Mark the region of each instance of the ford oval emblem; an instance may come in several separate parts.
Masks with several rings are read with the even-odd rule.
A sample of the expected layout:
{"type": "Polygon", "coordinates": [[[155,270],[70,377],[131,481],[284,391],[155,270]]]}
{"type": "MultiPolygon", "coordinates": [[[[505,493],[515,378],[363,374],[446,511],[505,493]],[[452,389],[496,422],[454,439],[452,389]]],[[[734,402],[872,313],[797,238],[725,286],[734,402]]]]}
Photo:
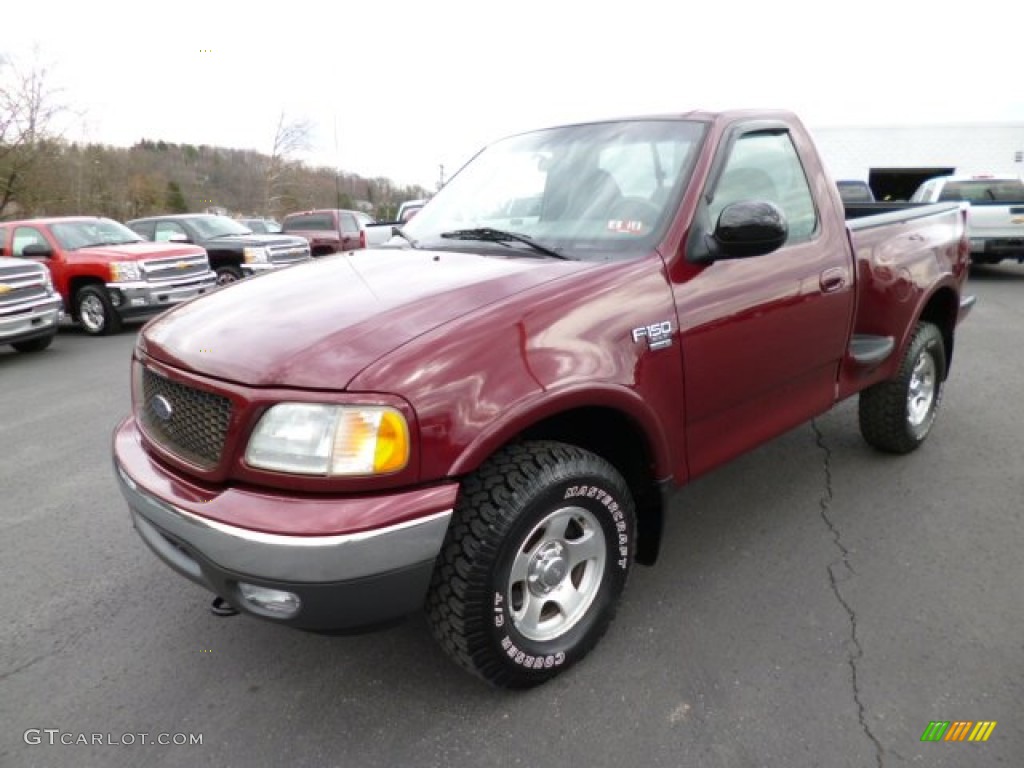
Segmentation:
{"type": "Polygon", "coordinates": [[[173,409],[169,400],[165,397],[161,395],[157,395],[151,400],[150,405],[155,416],[162,422],[168,422],[171,418],[173,414],[173,409]]]}

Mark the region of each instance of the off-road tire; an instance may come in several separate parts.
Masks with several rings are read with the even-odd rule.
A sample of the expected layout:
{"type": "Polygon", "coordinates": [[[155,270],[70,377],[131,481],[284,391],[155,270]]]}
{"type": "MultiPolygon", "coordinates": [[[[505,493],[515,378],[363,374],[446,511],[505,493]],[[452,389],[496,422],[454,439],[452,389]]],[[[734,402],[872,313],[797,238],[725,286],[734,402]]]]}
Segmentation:
{"type": "Polygon", "coordinates": [[[425,605],[429,622],[441,646],[459,664],[494,685],[510,688],[528,688],[544,682],[578,662],[594,647],[612,620],[635,553],[635,517],[633,497],[620,473],[604,459],[577,447],[548,440],[516,444],[503,448],[463,481],[450,527],[436,566],[425,605]]]}
{"type": "Polygon", "coordinates": [[[896,374],[892,379],[881,382],[863,391],[859,398],[859,428],[866,442],[881,451],[898,454],[906,454],[918,448],[924,441],[932,429],[941,401],[947,365],[943,338],[938,328],[931,323],[923,322],[917,326],[896,374]]]}

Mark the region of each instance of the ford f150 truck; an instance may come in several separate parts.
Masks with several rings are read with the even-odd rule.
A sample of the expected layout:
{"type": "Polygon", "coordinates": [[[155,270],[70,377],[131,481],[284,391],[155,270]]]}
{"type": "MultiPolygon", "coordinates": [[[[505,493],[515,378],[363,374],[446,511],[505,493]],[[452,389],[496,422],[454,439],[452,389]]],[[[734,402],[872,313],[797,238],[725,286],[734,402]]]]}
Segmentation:
{"type": "Polygon", "coordinates": [[[147,243],[125,226],[110,219],[91,217],[63,217],[3,222],[0,226],[0,255],[27,258],[44,265],[50,272],[53,283],[72,317],[92,336],[118,332],[124,320],[147,319],[175,304],[215,290],[215,275],[210,271],[205,251],[193,245],[147,243]]]}
{"type": "Polygon", "coordinates": [[[32,260],[9,258],[0,258],[0,344],[9,344],[19,352],[36,352],[47,348],[55,337],[62,312],[62,300],[55,290],[48,270],[32,260]]]}
{"type": "Polygon", "coordinates": [[[151,217],[128,221],[127,225],[138,234],[151,241],[193,243],[205,249],[219,285],[226,285],[250,276],[280,269],[311,258],[310,246],[304,238],[278,234],[257,234],[244,225],[226,216],[210,214],[183,214],[151,217]]]}
{"type": "Polygon", "coordinates": [[[923,183],[911,198],[911,202],[928,203],[948,201],[966,201],[969,205],[967,223],[972,262],[976,264],[996,264],[1007,258],[1024,264],[1024,180],[1015,176],[977,175],[936,177],[923,183]]]}
{"type": "Polygon", "coordinates": [[[434,633],[455,661],[495,685],[528,688],[580,661],[609,625],[632,565],[655,561],[671,490],[859,393],[859,424],[865,441],[883,451],[908,454],[931,433],[954,352],[955,330],[974,302],[963,294],[969,261],[961,204],[913,206],[845,221],[843,204],[801,122],[788,112],[734,111],[594,122],[526,133],[493,144],[464,167],[406,227],[407,247],[324,258],[195,302],[152,321],[139,336],[132,360],[133,411],[112,436],[115,473],[140,537],[170,567],[216,594],[215,604],[299,629],[334,630],[377,624],[424,607],[434,633]],[[247,308],[273,305],[275,322],[252,324],[247,308]]]}

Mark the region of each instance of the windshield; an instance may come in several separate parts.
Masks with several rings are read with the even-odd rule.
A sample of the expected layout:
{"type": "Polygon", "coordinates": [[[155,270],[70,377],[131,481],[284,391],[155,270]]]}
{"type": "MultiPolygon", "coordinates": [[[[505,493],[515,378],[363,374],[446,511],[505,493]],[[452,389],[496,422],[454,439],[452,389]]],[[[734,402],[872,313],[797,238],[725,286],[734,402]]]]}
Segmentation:
{"type": "Polygon", "coordinates": [[[1018,179],[989,179],[981,180],[949,181],[943,187],[938,200],[942,201],[968,201],[972,203],[1024,203],[1024,184],[1018,179]]]}
{"type": "Polygon", "coordinates": [[[253,232],[247,227],[228,217],[216,215],[193,217],[190,222],[203,239],[232,235],[249,235],[253,232]]]}
{"type": "Polygon", "coordinates": [[[60,222],[51,224],[50,229],[62,249],[71,251],[89,247],[111,245],[119,245],[144,241],[139,235],[118,222],[104,218],[60,222]]]}
{"type": "Polygon", "coordinates": [[[543,246],[574,258],[602,259],[637,256],[653,247],[669,222],[689,178],[705,128],[703,123],[679,120],[634,120],[562,127],[511,137],[488,147],[467,164],[402,230],[421,247],[451,249],[507,248],[500,245],[483,247],[479,241],[445,238],[443,233],[484,228],[524,235],[543,246]]]}
{"type": "Polygon", "coordinates": [[[272,234],[281,233],[281,226],[276,221],[263,219],[239,219],[239,223],[249,228],[253,233],[266,234],[272,234]]]}

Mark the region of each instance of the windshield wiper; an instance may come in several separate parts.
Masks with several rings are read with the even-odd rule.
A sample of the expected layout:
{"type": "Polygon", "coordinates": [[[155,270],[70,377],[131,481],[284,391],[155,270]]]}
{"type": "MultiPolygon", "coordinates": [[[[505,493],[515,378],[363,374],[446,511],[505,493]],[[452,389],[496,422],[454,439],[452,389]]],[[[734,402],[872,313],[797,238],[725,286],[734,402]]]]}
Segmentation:
{"type": "Polygon", "coordinates": [[[564,260],[572,260],[570,257],[537,243],[528,235],[485,227],[457,230],[441,233],[441,238],[461,240],[471,240],[500,243],[507,246],[508,242],[519,242],[527,245],[537,252],[556,258],[564,260]]]}

